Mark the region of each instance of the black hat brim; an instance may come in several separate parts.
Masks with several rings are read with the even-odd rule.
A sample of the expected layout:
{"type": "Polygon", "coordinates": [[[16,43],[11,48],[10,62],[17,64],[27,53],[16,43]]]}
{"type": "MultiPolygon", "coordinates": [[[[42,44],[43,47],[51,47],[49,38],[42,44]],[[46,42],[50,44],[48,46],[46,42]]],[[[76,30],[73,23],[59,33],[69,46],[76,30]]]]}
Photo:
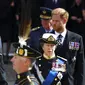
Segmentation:
{"type": "MultiPolygon", "coordinates": [[[[38,57],[41,57],[41,53],[37,51],[36,50],[28,46],[23,45],[23,49],[27,49],[28,56],[27,56],[28,58],[38,58],[38,57]]],[[[20,43],[13,43],[13,46],[16,50],[18,47],[20,47],[20,43]]],[[[26,56],[25,57],[26,57],[26,56]]]]}

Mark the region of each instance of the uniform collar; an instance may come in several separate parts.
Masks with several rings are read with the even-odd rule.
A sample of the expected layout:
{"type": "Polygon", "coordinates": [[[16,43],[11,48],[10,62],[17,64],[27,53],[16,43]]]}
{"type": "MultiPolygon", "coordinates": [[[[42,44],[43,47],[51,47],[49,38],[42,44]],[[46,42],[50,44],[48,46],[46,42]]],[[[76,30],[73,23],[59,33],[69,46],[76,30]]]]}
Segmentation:
{"type": "Polygon", "coordinates": [[[20,74],[17,74],[17,79],[20,79],[27,78],[27,74],[28,75],[31,73],[28,71],[25,72],[20,74]]]}
{"type": "Polygon", "coordinates": [[[44,58],[48,60],[51,59],[55,58],[55,54],[54,54],[50,57],[46,56],[48,55],[43,54],[44,58]]]}

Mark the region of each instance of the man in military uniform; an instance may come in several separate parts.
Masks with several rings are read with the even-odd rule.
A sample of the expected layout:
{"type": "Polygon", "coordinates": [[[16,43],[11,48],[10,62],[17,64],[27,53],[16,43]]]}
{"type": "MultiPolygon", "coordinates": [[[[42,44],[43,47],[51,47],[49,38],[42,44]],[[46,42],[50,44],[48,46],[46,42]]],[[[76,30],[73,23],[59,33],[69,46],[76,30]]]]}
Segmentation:
{"type": "Polygon", "coordinates": [[[40,9],[40,13],[41,25],[43,26],[39,27],[33,28],[31,32],[29,38],[30,36],[30,40],[27,41],[30,46],[31,47],[39,51],[42,51],[38,48],[40,48],[40,44],[39,39],[42,35],[42,34],[47,32],[52,33],[54,33],[54,31],[52,27],[50,22],[51,20],[51,9],[45,7],[41,7],[40,9]]]}
{"type": "Polygon", "coordinates": [[[14,43],[13,46],[14,46],[16,50],[14,56],[11,60],[11,61],[13,64],[13,68],[16,72],[17,74],[17,78],[15,82],[15,85],[39,85],[39,84],[36,78],[32,75],[30,71],[32,68],[32,66],[34,62],[37,57],[41,56],[41,54],[35,50],[31,48],[26,46],[27,45],[22,45],[19,43],[14,43]]]}
{"type": "Polygon", "coordinates": [[[34,71],[32,72],[36,74],[35,75],[39,81],[40,81],[41,85],[60,85],[61,83],[61,79],[63,78],[64,74],[66,71],[66,64],[67,60],[59,56],[56,56],[55,53],[56,46],[57,42],[56,39],[56,35],[51,33],[44,33],[42,37],[41,39],[40,37],[40,43],[42,47],[43,51],[43,53],[42,57],[41,57],[36,60],[36,64],[34,66],[32,71],[34,71]]]}

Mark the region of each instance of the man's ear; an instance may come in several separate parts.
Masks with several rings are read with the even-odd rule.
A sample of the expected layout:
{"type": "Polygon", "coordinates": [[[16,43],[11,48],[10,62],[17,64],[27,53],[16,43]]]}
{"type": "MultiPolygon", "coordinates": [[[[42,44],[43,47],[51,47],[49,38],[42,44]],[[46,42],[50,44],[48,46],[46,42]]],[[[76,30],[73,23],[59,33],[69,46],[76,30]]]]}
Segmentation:
{"type": "Polygon", "coordinates": [[[64,25],[67,21],[67,19],[65,18],[63,18],[63,23],[64,25]]]}
{"type": "Polygon", "coordinates": [[[24,59],[24,63],[25,65],[29,64],[29,60],[28,59],[24,59]]]}

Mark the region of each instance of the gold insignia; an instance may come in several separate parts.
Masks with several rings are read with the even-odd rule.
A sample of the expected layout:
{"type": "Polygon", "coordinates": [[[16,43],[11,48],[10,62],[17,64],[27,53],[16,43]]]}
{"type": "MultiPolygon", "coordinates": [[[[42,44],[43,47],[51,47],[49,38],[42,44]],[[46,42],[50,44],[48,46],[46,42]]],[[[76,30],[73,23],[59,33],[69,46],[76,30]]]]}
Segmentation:
{"type": "Polygon", "coordinates": [[[55,81],[57,81],[57,78],[55,78],[55,81]]]}
{"type": "Polygon", "coordinates": [[[23,55],[24,53],[24,49],[20,48],[18,52],[19,55],[23,55]]]}
{"type": "Polygon", "coordinates": [[[20,79],[20,75],[17,75],[17,78],[20,79]]]}
{"type": "Polygon", "coordinates": [[[43,14],[46,14],[46,11],[44,9],[43,14]]]}
{"type": "Polygon", "coordinates": [[[33,27],[31,31],[35,31],[41,28],[39,27],[35,27],[34,29],[33,27]]]}
{"type": "Polygon", "coordinates": [[[33,52],[28,52],[28,54],[33,54],[33,52]]]}
{"type": "Polygon", "coordinates": [[[51,19],[51,16],[41,15],[40,14],[40,18],[47,19],[51,19]]]}
{"type": "Polygon", "coordinates": [[[55,39],[52,35],[50,36],[49,36],[47,40],[50,41],[55,41],[55,39]]]}

